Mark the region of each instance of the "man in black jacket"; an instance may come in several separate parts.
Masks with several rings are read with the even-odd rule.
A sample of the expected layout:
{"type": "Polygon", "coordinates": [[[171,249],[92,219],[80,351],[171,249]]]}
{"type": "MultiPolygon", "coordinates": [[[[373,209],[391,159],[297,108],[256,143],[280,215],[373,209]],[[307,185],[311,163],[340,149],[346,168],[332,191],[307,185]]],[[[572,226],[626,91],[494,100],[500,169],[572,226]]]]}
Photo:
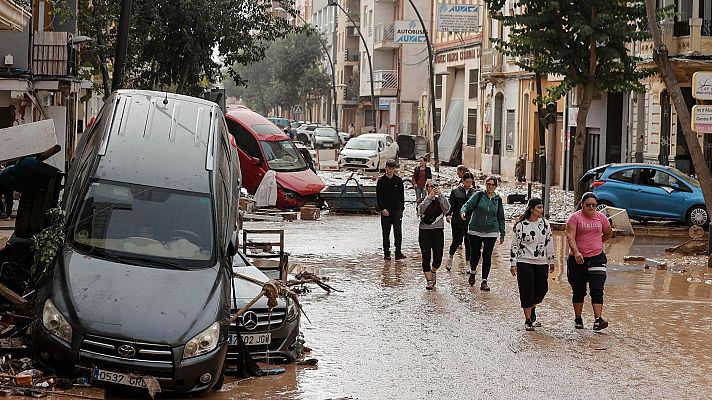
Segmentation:
{"type": "Polygon", "coordinates": [[[402,178],[395,174],[396,164],[395,160],[389,159],[386,163],[386,174],[379,178],[376,189],[377,195],[378,209],[381,214],[381,223],[383,239],[384,260],[390,260],[390,236],[391,226],[393,226],[395,246],[395,256],[396,260],[401,260],[407,258],[401,253],[402,235],[402,218],[404,207],[404,188],[402,178]]]}

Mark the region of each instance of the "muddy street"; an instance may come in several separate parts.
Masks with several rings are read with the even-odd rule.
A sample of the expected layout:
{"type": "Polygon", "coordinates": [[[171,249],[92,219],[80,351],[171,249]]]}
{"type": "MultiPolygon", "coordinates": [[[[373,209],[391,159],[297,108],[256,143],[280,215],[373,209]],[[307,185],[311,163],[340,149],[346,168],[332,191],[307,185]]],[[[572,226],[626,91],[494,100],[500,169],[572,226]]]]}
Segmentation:
{"type": "MultiPolygon", "coordinates": [[[[543,327],[534,332],[525,332],[514,279],[508,270],[508,238],[495,248],[495,259],[490,280],[491,292],[480,292],[478,284],[471,288],[463,271],[464,257],[458,253],[451,273],[441,269],[435,291],[426,291],[417,244],[417,223],[414,213],[407,213],[404,222],[404,251],[409,258],[403,262],[382,261],[378,216],[325,216],[319,221],[304,221],[284,224],[290,254],[300,268],[312,268],[346,292],[327,295],[317,289],[301,297],[311,323],[303,319],[302,331],[318,367],[287,367],[284,375],[243,380],[229,379],[221,392],[209,394],[210,398],[234,399],[279,398],[295,399],[510,398],[708,398],[712,360],[711,318],[709,311],[712,300],[712,273],[684,258],[668,260],[668,270],[644,269],[642,264],[623,264],[624,255],[662,256],[664,248],[681,240],[669,238],[616,238],[606,247],[610,257],[604,314],[612,325],[600,334],[590,330],[593,319],[588,302],[584,314],[586,330],[574,330],[569,287],[561,263],[566,251],[563,234],[556,233],[557,266],[549,280],[550,292],[538,311],[543,327]]],[[[446,244],[450,235],[446,228],[446,244]]]]}

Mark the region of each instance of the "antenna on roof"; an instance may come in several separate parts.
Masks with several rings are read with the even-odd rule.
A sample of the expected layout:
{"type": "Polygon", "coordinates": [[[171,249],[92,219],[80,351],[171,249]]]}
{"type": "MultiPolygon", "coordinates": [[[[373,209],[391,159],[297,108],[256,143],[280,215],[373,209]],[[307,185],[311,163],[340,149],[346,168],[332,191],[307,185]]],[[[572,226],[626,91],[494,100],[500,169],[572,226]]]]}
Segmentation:
{"type": "Polygon", "coordinates": [[[168,92],[166,92],[165,95],[165,97],[163,101],[163,104],[166,105],[168,104],[168,92]]]}

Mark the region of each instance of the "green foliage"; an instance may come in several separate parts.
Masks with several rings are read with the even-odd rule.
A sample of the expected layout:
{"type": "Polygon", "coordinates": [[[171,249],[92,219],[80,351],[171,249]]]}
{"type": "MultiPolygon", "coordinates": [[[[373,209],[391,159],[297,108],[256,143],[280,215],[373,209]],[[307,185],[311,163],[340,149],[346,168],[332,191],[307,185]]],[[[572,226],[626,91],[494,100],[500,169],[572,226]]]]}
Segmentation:
{"type": "Polygon", "coordinates": [[[265,58],[249,65],[236,65],[235,69],[244,82],[230,82],[225,85],[227,95],[242,98],[249,107],[260,113],[267,113],[273,106],[289,107],[306,101],[307,97],[314,97],[329,93],[331,86],[330,72],[325,71],[323,63],[324,51],[317,33],[309,29],[291,34],[270,44],[265,54],[265,58]]]}
{"type": "MultiPolygon", "coordinates": [[[[191,94],[201,94],[207,83],[213,83],[222,77],[222,64],[229,66],[225,72],[238,82],[242,82],[242,78],[233,66],[254,63],[264,58],[267,44],[296,30],[289,21],[271,10],[271,2],[248,0],[133,0],[126,82],[127,87],[147,89],[165,89],[174,88],[180,92],[191,94]],[[219,59],[213,54],[219,51],[219,59]]],[[[105,42],[102,48],[96,43],[88,48],[90,57],[85,58],[85,63],[95,66],[98,73],[98,59],[95,55],[101,52],[109,58],[113,57],[116,41],[116,26],[118,22],[120,1],[106,0],[90,0],[80,0],[80,33],[96,38],[101,33],[105,42]]],[[[294,0],[285,0],[280,3],[288,14],[295,17],[294,0]]]]}
{"type": "Polygon", "coordinates": [[[630,91],[645,91],[640,80],[653,74],[656,70],[636,68],[640,59],[631,55],[626,46],[634,42],[649,39],[644,1],[597,0],[522,0],[514,2],[513,7],[518,10],[527,10],[515,15],[505,15],[505,0],[486,0],[491,16],[501,22],[511,30],[507,40],[493,39],[498,50],[511,57],[531,57],[529,61],[516,62],[522,68],[529,71],[537,70],[543,74],[562,75],[564,79],[559,87],[549,89],[543,101],[555,100],[561,97],[570,89],[593,80],[597,91],[625,92],[630,91]],[[591,43],[595,43],[595,68],[591,68],[591,43]]]}
{"type": "Polygon", "coordinates": [[[51,272],[54,260],[59,253],[65,241],[65,226],[66,212],[58,208],[54,208],[47,211],[46,216],[50,225],[32,237],[34,257],[31,272],[31,276],[35,282],[39,282],[51,272]]]}

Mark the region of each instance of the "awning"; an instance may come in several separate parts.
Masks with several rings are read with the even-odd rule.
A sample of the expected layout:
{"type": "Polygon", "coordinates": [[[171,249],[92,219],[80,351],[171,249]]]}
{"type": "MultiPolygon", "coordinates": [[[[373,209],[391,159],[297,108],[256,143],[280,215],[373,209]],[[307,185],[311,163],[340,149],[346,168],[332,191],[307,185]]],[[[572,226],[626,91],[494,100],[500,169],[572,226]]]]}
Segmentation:
{"type": "Polygon", "coordinates": [[[452,99],[449,104],[446,120],[438,142],[438,156],[441,161],[448,162],[455,156],[461,142],[462,138],[464,111],[464,99],[452,99]]]}

